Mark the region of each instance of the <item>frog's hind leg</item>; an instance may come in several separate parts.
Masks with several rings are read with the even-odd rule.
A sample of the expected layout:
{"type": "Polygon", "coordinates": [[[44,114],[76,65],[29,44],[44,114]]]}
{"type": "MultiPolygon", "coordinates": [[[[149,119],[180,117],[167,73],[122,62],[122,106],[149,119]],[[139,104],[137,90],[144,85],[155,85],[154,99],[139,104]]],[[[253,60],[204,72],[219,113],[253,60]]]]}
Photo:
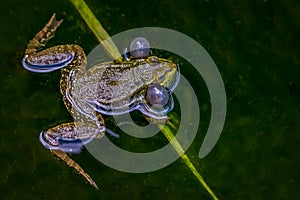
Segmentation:
{"type": "Polygon", "coordinates": [[[69,166],[73,168],[78,172],[93,186],[97,189],[99,189],[97,185],[93,180],[82,168],[82,167],[68,156],[67,153],[64,152],[60,150],[51,150],[51,152],[61,159],[63,161],[69,166]]]}
{"type": "Polygon", "coordinates": [[[45,46],[47,42],[53,37],[56,30],[62,22],[62,20],[57,21],[54,13],[50,20],[42,30],[36,34],[36,35],[29,43],[25,52],[24,56],[22,60],[22,64],[24,68],[30,71],[40,73],[46,73],[54,71],[62,68],[66,66],[73,60],[75,55],[74,50],[79,49],[74,45],[65,45],[55,46],[44,50],[40,49],[45,46]]]}
{"type": "Polygon", "coordinates": [[[93,186],[98,189],[97,185],[93,180],[82,168],[82,167],[69,157],[67,153],[80,153],[81,149],[84,145],[88,143],[92,140],[97,137],[103,136],[105,130],[104,126],[99,127],[94,124],[90,123],[70,122],[71,123],[65,123],[51,128],[46,131],[41,132],[40,137],[40,142],[53,153],[63,161],[69,166],[73,168],[77,171],[93,186]]]}
{"type": "Polygon", "coordinates": [[[27,54],[27,56],[35,53],[39,50],[38,49],[46,45],[46,44],[50,39],[54,37],[54,34],[56,30],[61,24],[64,21],[62,20],[57,21],[54,13],[49,21],[42,30],[38,32],[35,36],[29,43],[27,46],[27,48],[25,51],[25,57],[27,54]]]}

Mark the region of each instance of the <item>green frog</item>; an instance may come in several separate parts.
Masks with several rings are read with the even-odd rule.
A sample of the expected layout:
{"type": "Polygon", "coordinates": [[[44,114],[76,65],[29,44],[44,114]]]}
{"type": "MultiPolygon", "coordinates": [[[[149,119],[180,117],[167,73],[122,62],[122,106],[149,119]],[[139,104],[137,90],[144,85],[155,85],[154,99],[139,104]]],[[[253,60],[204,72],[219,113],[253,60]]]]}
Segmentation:
{"type": "Polygon", "coordinates": [[[179,80],[179,67],[173,62],[169,60],[150,55],[148,51],[142,45],[140,51],[138,49],[129,56],[125,56],[120,60],[115,60],[97,64],[91,68],[87,68],[87,58],[83,49],[78,45],[74,44],[58,45],[42,50],[48,41],[53,38],[56,30],[61,24],[63,20],[57,20],[54,13],[50,20],[41,31],[37,33],[27,46],[22,63],[23,67],[30,71],[40,73],[46,73],[61,69],[60,91],[63,97],[63,101],[68,111],[74,118],[74,122],[65,123],[52,127],[47,130],[40,133],[40,140],[42,144],[58,157],[71,167],[75,169],[92,185],[98,189],[97,185],[89,175],[83,170],[81,166],[69,157],[68,153],[80,153],[82,147],[91,141],[96,138],[101,138],[107,132],[111,132],[105,126],[102,115],[119,115],[136,110],[151,118],[159,120],[167,118],[167,113],[173,109],[173,99],[171,95],[179,80]]]}

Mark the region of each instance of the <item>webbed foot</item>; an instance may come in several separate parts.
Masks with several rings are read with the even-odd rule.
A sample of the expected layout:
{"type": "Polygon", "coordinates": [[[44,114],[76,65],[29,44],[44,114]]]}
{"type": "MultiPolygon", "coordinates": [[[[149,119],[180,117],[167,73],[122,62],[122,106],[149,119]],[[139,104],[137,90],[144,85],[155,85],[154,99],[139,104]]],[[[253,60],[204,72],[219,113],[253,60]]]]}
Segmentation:
{"type": "Polygon", "coordinates": [[[97,185],[89,175],[82,169],[80,165],[73,160],[64,152],[60,150],[51,150],[51,152],[61,159],[63,161],[69,166],[73,168],[78,172],[93,186],[97,189],[99,189],[97,185]]]}

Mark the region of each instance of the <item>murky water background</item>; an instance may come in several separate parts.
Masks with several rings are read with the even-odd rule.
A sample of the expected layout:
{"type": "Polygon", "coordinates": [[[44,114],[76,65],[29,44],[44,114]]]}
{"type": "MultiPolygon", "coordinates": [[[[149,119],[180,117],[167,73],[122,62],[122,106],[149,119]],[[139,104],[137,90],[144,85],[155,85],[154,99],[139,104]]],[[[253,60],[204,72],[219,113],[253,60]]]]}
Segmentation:
{"type": "MultiPolygon", "coordinates": [[[[190,80],[198,95],[201,112],[201,120],[198,136],[187,152],[193,162],[220,199],[296,199],[300,184],[299,170],[300,144],[299,123],[300,119],[299,44],[300,4],[295,1],[186,1],[173,2],[169,1],[88,1],[88,4],[111,36],[134,27],[155,26],[173,29],[188,35],[198,42],[207,50],[218,66],[225,84],[228,101],[228,110],[225,126],[220,139],[211,153],[201,161],[197,155],[209,121],[210,111],[209,99],[206,87],[200,77],[193,75],[191,66],[183,62],[181,68],[183,74],[190,75],[190,80]]],[[[97,45],[97,41],[69,1],[16,1],[1,2],[0,13],[1,24],[0,33],[0,89],[1,93],[0,110],[1,119],[0,134],[0,199],[154,199],[211,199],[180,159],[167,167],[155,172],[140,174],[133,174],[117,171],[100,163],[85,150],[81,154],[72,156],[94,179],[100,187],[99,191],[94,190],[86,181],[73,170],[57,159],[39,143],[38,138],[40,131],[54,125],[72,120],[63,104],[59,90],[60,72],[45,74],[37,74],[26,71],[21,66],[21,60],[27,43],[44,25],[53,13],[57,13],[58,19],[63,18],[65,22],[49,45],[73,43],[81,45],[87,53],[97,45]]],[[[136,145],[135,141],[128,145],[136,145]]]]}

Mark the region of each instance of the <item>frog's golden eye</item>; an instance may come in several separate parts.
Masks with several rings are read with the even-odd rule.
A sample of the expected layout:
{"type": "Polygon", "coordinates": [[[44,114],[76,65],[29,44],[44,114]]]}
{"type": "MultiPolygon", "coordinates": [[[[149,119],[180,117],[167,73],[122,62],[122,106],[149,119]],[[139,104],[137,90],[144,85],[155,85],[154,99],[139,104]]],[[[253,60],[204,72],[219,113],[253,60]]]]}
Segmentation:
{"type": "Polygon", "coordinates": [[[131,54],[134,58],[138,58],[147,57],[150,55],[150,45],[148,41],[144,38],[142,37],[138,37],[133,40],[130,45],[130,50],[131,54]]]}
{"type": "Polygon", "coordinates": [[[158,58],[156,57],[149,57],[149,61],[154,64],[158,64],[159,62],[158,58]]]}
{"type": "Polygon", "coordinates": [[[158,81],[161,82],[165,79],[165,75],[163,74],[162,74],[158,77],[158,81]]]}

